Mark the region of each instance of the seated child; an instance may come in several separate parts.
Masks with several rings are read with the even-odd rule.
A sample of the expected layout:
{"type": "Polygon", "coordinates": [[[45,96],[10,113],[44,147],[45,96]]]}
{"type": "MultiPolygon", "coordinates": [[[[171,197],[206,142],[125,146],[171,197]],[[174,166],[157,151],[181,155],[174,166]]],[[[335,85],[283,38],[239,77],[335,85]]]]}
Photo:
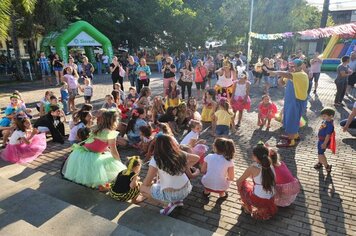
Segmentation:
{"type": "Polygon", "coordinates": [[[232,160],[234,156],[235,152],[235,146],[233,140],[224,138],[218,138],[214,140],[213,148],[214,154],[210,154],[205,157],[204,162],[202,166],[201,171],[204,175],[201,181],[204,187],[203,195],[208,198],[211,192],[218,193],[220,199],[225,199],[229,196],[226,191],[230,186],[230,182],[234,180],[234,164],[232,160]]]}
{"type": "Polygon", "coordinates": [[[170,127],[173,133],[173,134],[177,134],[177,131],[178,129],[176,121],[177,117],[177,108],[175,107],[169,107],[166,111],[166,113],[159,118],[158,121],[161,123],[167,123],[170,127]]]}
{"type": "Polygon", "coordinates": [[[120,103],[123,104],[124,104],[125,100],[125,94],[121,87],[120,83],[115,83],[114,86],[114,90],[115,90],[119,91],[119,95],[120,103]]]}
{"type": "Polygon", "coordinates": [[[117,109],[117,105],[114,101],[114,97],[110,94],[109,94],[105,96],[105,102],[102,107],[102,108],[109,109],[117,109]]]}
{"type": "Polygon", "coordinates": [[[139,147],[141,151],[141,154],[144,155],[147,153],[149,145],[153,139],[152,134],[152,130],[150,126],[148,125],[144,126],[139,127],[140,133],[141,142],[139,143],[139,147]]]}
{"type": "Polygon", "coordinates": [[[125,100],[125,104],[129,107],[133,107],[134,103],[135,104],[139,97],[139,95],[136,91],[136,88],[134,87],[130,87],[129,89],[129,93],[126,98],[125,100]]]}
{"type": "Polygon", "coordinates": [[[119,201],[127,201],[131,200],[133,204],[134,203],[138,203],[144,200],[140,195],[139,185],[139,179],[140,179],[139,175],[141,168],[141,161],[138,156],[130,157],[126,165],[127,165],[127,169],[120,172],[117,176],[116,180],[112,182],[110,187],[109,194],[111,197],[119,201]]]}
{"type": "Polygon", "coordinates": [[[137,146],[137,144],[141,141],[140,134],[140,127],[143,126],[147,126],[147,122],[144,120],[146,116],[145,110],[141,108],[137,108],[132,111],[132,115],[130,120],[128,123],[126,132],[127,134],[128,140],[130,145],[137,146]]]}
{"type": "Polygon", "coordinates": [[[275,118],[277,112],[277,106],[272,102],[271,101],[269,95],[266,94],[262,96],[262,100],[259,105],[258,108],[259,111],[258,116],[258,124],[256,125],[263,127],[266,123],[266,119],[267,121],[267,128],[270,128],[270,123],[272,118],[275,118]]]}
{"type": "Polygon", "coordinates": [[[78,142],[82,143],[79,145],[83,145],[84,144],[83,140],[84,141],[89,138],[91,130],[89,129],[91,128],[85,127],[78,129],[77,136],[77,138],[78,142]]]}
{"type": "Polygon", "coordinates": [[[46,138],[45,134],[38,134],[38,129],[33,129],[29,118],[20,116],[17,116],[14,120],[15,125],[16,129],[12,134],[9,140],[9,144],[6,147],[1,153],[1,157],[6,161],[14,163],[25,163],[30,162],[37,158],[46,148],[46,138]]]}
{"type": "Polygon", "coordinates": [[[200,121],[202,120],[202,118],[200,114],[197,110],[198,105],[197,104],[197,99],[196,101],[195,97],[191,97],[188,99],[187,106],[187,110],[188,116],[192,119],[200,121]]]}
{"type": "Polygon", "coordinates": [[[160,117],[165,114],[164,104],[161,96],[155,96],[153,100],[153,104],[151,110],[151,119],[154,124],[156,124],[160,117]]]}
{"type": "Polygon", "coordinates": [[[77,137],[78,130],[85,127],[90,126],[92,122],[92,116],[90,112],[88,111],[80,111],[78,114],[79,122],[75,123],[77,124],[72,128],[71,127],[70,133],[68,139],[71,144],[77,143],[79,141],[77,137]]]}

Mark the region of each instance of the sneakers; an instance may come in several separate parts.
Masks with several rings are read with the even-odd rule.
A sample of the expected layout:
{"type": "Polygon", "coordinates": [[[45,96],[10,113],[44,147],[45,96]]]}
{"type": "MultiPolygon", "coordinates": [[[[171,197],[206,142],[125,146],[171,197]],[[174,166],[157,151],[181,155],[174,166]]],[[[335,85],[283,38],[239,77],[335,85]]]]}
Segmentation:
{"type": "Polygon", "coordinates": [[[170,216],[170,212],[171,214],[173,210],[178,206],[183,206],[183,201],[181,200],[173,203],[169,203],[167,207],[163,209],[160,210],[160,214],[168,216],[169,214],[170,216]]]}

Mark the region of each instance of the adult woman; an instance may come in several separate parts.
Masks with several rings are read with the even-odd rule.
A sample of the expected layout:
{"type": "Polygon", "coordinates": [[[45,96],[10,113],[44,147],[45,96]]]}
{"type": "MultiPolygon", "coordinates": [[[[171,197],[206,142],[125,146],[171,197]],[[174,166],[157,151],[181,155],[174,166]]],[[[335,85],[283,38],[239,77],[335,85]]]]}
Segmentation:
{"type": "Polygon", "coordinates": [[[185,90],[187,87],[188,94],[188,98],[192,97],[191,96],[191,90],[193,82],[193,71],[192,64],[190,60],[186,60],[182,69],[180,70],[181,74],[180,80],[181,80],[178,84],[180,85],[181,89],[182,99],[185,99],[185,90]]]}
{"type": "Polygon", "coordinates": [[[208,70],[207,69],[203,64],[202,60],[199,59],[197,62],[197,65],[195,69],[195,82],[197,90],[197,99],[200,100],[202,96],[200,90],[205,90],[206,80],[208,78],[206,78],[208,74],[208,70]]]}
{"type": "Polygon", "coordinates": [[[119,154],[116,147],[116,138],[118,134],[116,130],[119,116],[117,112],[109,111],[104,111],[101,115],[96,128],[85,142],[83,146],[74,144],[73,151],[65,162],[62,171],[64,177],[74,182],[90,187],[95,188],[114,180],[118,173],[127,168],[125,165],[121,163],[119,154]],[[109,146],[110,152],[106,151],[109,146]]]}
{"type": "Polygon", "coordinates": [[[120,70],[123,70],[122,66],[118,60],[119,59],[115,56],[114,56],[111,64],[110,65],[111,78],[113,83],[113,89],[115,89],[115,83],[119,82],[121,86],[121,90],[124,91],[123,81],[123,77],[121,76],[120,75],[120,70]]]}
{"type": "Polygon", "coordinates": [[[183,205],[183,199],[186,198],[191,191],[192,187],[185,171],[198,162],[199,158],[197,155],[187,153],[180,150],[179,145],[171,136],[163,134],[159,134],[156,139],[156,142],[154,148],[154,155],[149,164],[149,168],[145,179],[140,188],[141,193],[146,197],[155,199],[156,200],[168,203],[168,206],[160,211],[162,215],[168,215],[173,211],[175,207],[183,205]],[[157,174],[158,174],[160,181],[152,185],[152,181],[157,174]]]}
{"type": "Polygon", "coordinates": [[[134,59],[133,56],[129,56],[128,59],[128,63],[126,69],[126,76],[130,82],[131,87],[135,87],[135,85],[137,82],[137,77],[136,70],[139,65],[134,59]]]}
{"type": "Polygon", "coordinates": [[[74,72],[74,70],[78,72],[78,66],[75,64],[74,59],[71,55],[68,60],[68,65],[67,63],[66,68],[68,66],[72,68],[73,70],[74,72]]]}
{"type": "Polygon", "coordinates": [[[229,99],[231,98],[233,87],[234,82],[237,78],[237,74],[234,68],[232,63],[228,59],[225,59],[223,63],[223,67],[216,71],[217,74],[219,78],[215,86],[215,89],[217,93],[217,98],[219,101],[220,97],[225,97],[229,99]]]}
{"type": "Polygon", "coordinates": [[[241,202],[245,212],[249,214],[254,218],[264,220],[270,219],[277,212],[277,208],[274,202],[274,195],[275,177],[273,169],[271,167],[271,162],[268,156],[270,151],[262,144],[258,144],[253,150],[253,154],[252,158],[254,162],[251,166],[247,168],[243,174],[237,181],[237,185],[239,194],[240,194],[241,202]],[[245,181],[248,177],[253,179],[253,183],[245,181]]]}
{"type": "Polygon", "coordinates": [[[212,56],[208,56],[208,58],[204,65],[207,68],[208,72],[207,78],[208,86],[211,87],[211,80],[215,70],[215,65],[213,59],[213,57],[212,56]]]}
{"type": "Polygon", "coordinates": [[[347,84],[347,79],[352,73],[352,71],[349,66],[350,58],[349,56],[343,56],[341,59],[341,63],[337,68],[337,77],[335,80],[335,82],[337,90],[335,97],[334,104],[336,106],[343,106],[342,103],[344,97],[346,92],[347,84]]]}
{"type": "Polygon", "coordinates": [[[56,78],[56,82],[57,82],[56,86],[58,86],[60,81],[62,80],[63,74],[63,68],[64,66],[62,58],[61,60],[58,54],[54,54],[54,58],[52,62],[53,69],[55,73],[56,78]]]}
{"type": "Polygon", "coordinates": [[[93,65],[91,64],[86,56],[83,56],[82,72],[84,77],[87,77],[91,79],[91,83],[93,79],[93,73],[95,69],[93,65]]]}
{"type": "MultiPolygon", "coordinates": [[[[170,81],[174,81],[175,80],[176,66],[174,65],[172,57],[167,57],[166,59],[166,63],[163,67],[162,69],[163,75],[163,81],[164,91],[167,91],[169,87],[170,81]]],[[[164,94],[165,96],[168,94],[164,94]]]]}
{"type": "Polygon", "coordinates": [[[137,92],[140,93],[142,87],[145,86],[149,86],[149,82],[150,82],[149,76],[151,75],[151,71],[149,66],[147,65],[146,60],[145,58],[141,58],[140,61],[140,63],[136,70],[136,74],[138,75],[137,82],[137,92]]]}

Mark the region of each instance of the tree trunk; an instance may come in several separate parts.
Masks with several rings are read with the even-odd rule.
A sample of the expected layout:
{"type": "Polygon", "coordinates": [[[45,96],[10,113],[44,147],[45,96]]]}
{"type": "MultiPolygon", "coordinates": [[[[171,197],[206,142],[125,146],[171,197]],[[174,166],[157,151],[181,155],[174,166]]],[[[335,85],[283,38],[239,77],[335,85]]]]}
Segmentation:
{"type": "Polygon", "coordinates": [[[18,79],[23,80],[25,77],[23,69],[22,62],[20,57],[20,53],[17,35],[16,22],[16,13],[17,12],[13,11],[10,17],[11,21],[11,38],[14,51],[16,67],[17,71],[16,70],[16,75],[18,79]]]}
{"type": "MultiPolygon", "coordinates": [[[[322,28],[326,27],[328,17],[329,9],[330,0],[324,0],[322,14],[320,25],[320,28],[322,28]]],[[[324,38],[320,38],[317,43],[316,51],[320,53],[322,53],[324,44],[324,38]]]]}

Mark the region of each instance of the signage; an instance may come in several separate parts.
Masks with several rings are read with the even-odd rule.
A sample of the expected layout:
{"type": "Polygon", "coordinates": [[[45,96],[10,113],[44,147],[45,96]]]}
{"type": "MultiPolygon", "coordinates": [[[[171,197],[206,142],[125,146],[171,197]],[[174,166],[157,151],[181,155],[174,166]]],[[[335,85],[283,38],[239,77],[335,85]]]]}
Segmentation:
{"type": "Polygon", "coordinates": [[[81,32],[66,45],[69,46],[101,46],[101,43],[98,42],[93,38],[85,32],[81,32]]]}

